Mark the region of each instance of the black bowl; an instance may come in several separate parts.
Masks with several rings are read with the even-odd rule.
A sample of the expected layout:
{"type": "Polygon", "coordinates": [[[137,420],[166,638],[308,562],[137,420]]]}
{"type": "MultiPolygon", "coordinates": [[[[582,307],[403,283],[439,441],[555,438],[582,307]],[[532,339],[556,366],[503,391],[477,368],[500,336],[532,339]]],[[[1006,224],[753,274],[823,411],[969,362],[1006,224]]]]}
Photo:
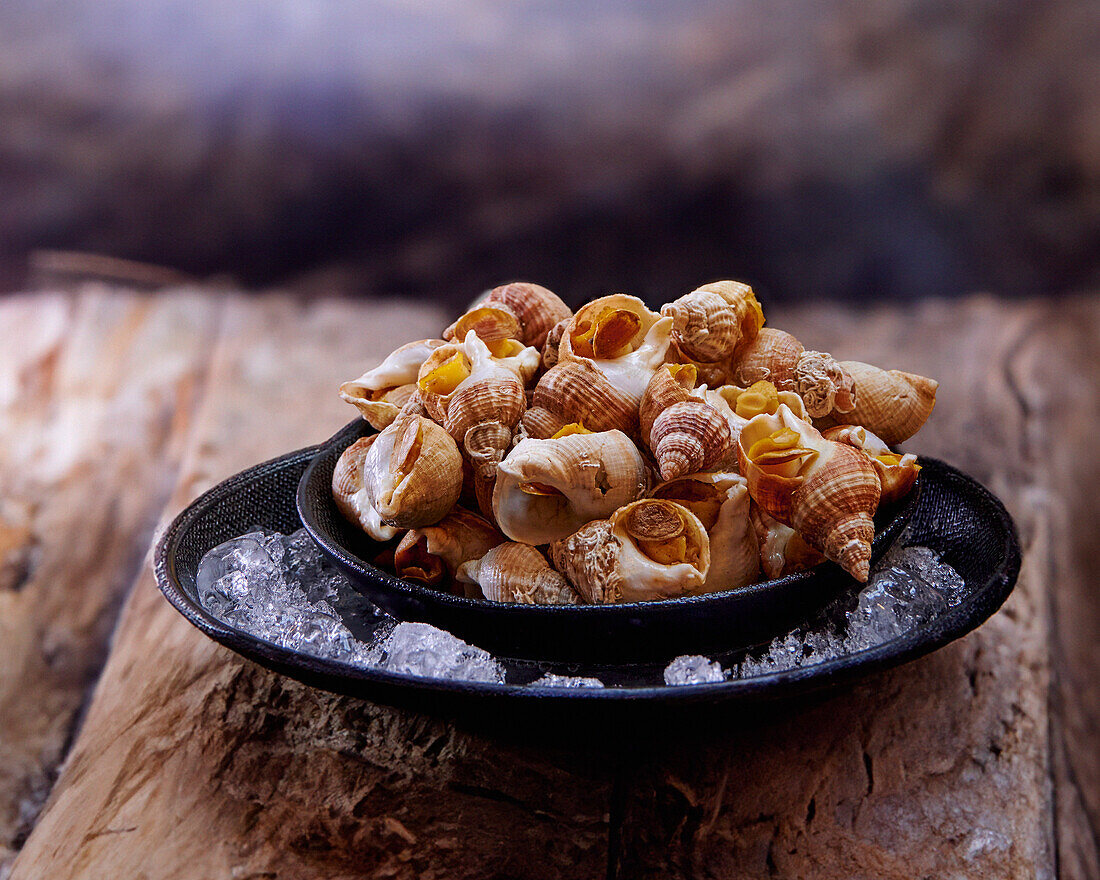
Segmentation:
{"type": "MultiPolygon", "coordinates": [[[[719,593],[668,600],[610,605],[549,606],[503,603],[464,598],[395,577],[370,563],[383,548],[340,515],[331,495],[331,477],[339,456],[354,440],[374,432],[366,422],[357,420],[326,441],[303,475],[296,497],[300,519],[316,542],[359,591],[396,618],[431,623],[496,654],[540,660],[611,663],[665,660],[683,654],[727,650],[765,642],[821,609],[840,589],[854,589],[857,583],[836,565],[827,562],[812,570],[719,593]]],[[[895,540],[912,514],[919,497],[919,482],[901,503],[882,509],[877,516],[872,561],[877,560],[895,540]]]]}
{"type": "MultiPolygon", "coordinates": [[[[1010,593],[1020,568],[1020,551],[1013,523],[998,499],[971,478],[938,460],[923,459],[922,491],[901,541],[933,549],[965,579],[965,590],[957,602],[931,620],[871,648],[794,668],[704,684],[668,686],[662,680],[663,664],[558,665],[498,656],[506,675],[505,684],[432,679],[308,655],[265,640],[219,620],[200,606],[195,577],[203,554],[219,544],[259,527],[287,533],[302,526],[295,507],[295,489],[321,447],[310,447],[255,466],[220,483],[194,501],[166,529],[156,549],[155,568],[158,585],[170,603],[195,626],[216,641],[274,671],[334,692],[467,719],[511,731],[521,719],[528,719],[533,730],[549,729],[543,725],[565,725],[574,731],[591,721],[621,725],[632,721],[688,723],[700,713],[739,712],[751,702],[753,718],[770,706],[779,707],[842,687],[870,673],[916,659],[972,631],[997,610],[1010,593]],[[574,688],[535,686],[529,684],[546,672],[599,677],[606,687],[574,688]]],[[[710,656],[733,669],[745,652],[725,649],[710,656]]],[[[361,621],[344,620],[354,632],[361,621]]]]}

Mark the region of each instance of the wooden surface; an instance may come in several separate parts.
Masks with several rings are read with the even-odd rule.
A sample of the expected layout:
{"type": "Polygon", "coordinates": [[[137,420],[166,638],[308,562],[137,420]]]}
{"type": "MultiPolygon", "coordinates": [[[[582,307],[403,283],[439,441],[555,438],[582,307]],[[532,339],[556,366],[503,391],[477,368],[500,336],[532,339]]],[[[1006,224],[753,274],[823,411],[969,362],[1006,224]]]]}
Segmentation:
{"type": "Polygon", "coordinates": [[[0,877],[284,878],[799,877],[1098,877],[1100,602],[1096,596],[1099,465],[1090,447],[1100,418],[1100,299],[1005,303],[986,297],[857,311],[835,306],[768,312],[771,321],[821,349],[939,377],[942,383],[938,410],[912,447],[967,469],[1003,498],[1016,519],[1025,553],[1019,586],[1005,608],[977,632],[926,659],[872,678],[823,704],[740,718],[641,750],[587,750],[583,732],[555,747],[492,738],[439,720],[319,692],[259,668],[206,640],[160,598],[145,556],[158,515],[162,525],[201,490],[255,461],[322,439],[352,415],[333,390],[403,340],[428,335],[446,323],[442,314],[409,305],[169,292],[152,299],[100,288],[0,299],[0,627],[7,661],[0,669],[0,877]]]}

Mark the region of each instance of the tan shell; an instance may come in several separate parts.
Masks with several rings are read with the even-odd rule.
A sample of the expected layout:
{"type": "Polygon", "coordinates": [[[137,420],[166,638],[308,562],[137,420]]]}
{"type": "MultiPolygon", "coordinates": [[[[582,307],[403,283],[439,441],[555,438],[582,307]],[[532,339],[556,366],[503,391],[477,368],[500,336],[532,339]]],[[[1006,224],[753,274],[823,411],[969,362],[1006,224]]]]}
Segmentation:
{"type": "Polygon", "coordinates": [[[881,487],[881,503],[885,504],[899,500],[908,493],[916,481],[920,468],[916,455],[910,453],[902,454],[893,453],[885,442],[862,426],[840,425],[822,431],[823,436],[827,439],[852,446],[867,455],[879,476],[881,487]]]}
{"type": "Polygon", "coordinates": [[[857,401],[853,378],[832,355],[824,352],[806,350],[801,353],[795,367],[795,378],[796,390],[801,397],[810,416],[815,419],[822,418],[832,413],[847,413],[854,409],[857,401]]]}
{"type": "Polygon", "coordinates": [[[728,358],[712,362],[693,359],[680,349],[674,338],[667,353],[667,363],[689,364],[695,367],[697,375],[697,384],[715,388],[732,382],[732,373],[731,364],[728,358]]]}
{"type": "Polygon", "coordinates": [[[365,373],[357,379],[347,382],[340,386],[340,397],[355,406],[372,426],[380,431],[390,424],[415,389],[419,368],[434,350],[444,345],[443,339],[429,339],[408,343],[401,346],[385,358],[381,364],[365,373]]]}
{"type": "Polygon", "coordinates": [[[619,430],[633,437],[638,435],[638,402],[615,386],[591,361],[574,360],[567,362],[560,362],[541,377],[532,396],[533,406],[542,408],[561,417],[564,423],[578,422],[595,432],[619,430]]]}
{"type": "Polygon", "coordinates": [[[576,434],[553,440],[525,440],[518,444],[498,466],[493,501],[493,509],[498,527],[513,540],[538,546],[568,535],[587,522],[608,517],[614,510],[644,495],[649,486],[645,460],[628,436],[618,430],[588,434],[576,434]]]}
{"type": "Polygon", "coordinates": [[[402,413],[372,443],[363,462],[363,480],[371,505],[386,524],[402,528],[417,528],[438,522],[454,506],[461,492],[463,477],[462,458],[454,441],[441,427],[425,417],[402,413]]]}
{"type": "Polygon", "coordinates": [[[784,331],[765,327],[760,330],[755,339],[739,351],[733,360],[732,368],[735,383],[747,387],[758,381],[765,380],[772,382],[778,390],[798,392],[795,373],[798,360],[804,349],[801,343],[792,335],[784,331]]]}
{"type": "Polygon", "coordinates": [[[760,566],[767,579],[779,578],[792,573],[809,569],[825,561],[825,556],[805,542],[794,529],[781,523],[761,509],[756,503],[751,502],[749,516],[759,544],[760,566]]]}
{"type": "Polygon", "coordinates": [[[549,551],[554,566],[565,575],[587,602],[598,604],[649,601],[699,593],[703,588],[710,566],[710,547],[708,535],[697,517],[681,505],[661,499],[642,499],[616,510],[610,519],[591,522],[566,538],[552,542],[549,551]],[[670,518],[679,525],[679,533],[668,537],[659,534],[646,550],[634,523],[655,513],[658,521],[670,518]],[[678,540],[684,541],[684,561],[664,563],[654,558],[654,547],[663,548],[678,540]]]}
{"type": "Polygon", "coordinates": [[[673,336],[680,350],[693,359],[706,362],[715,362],[731,357],[739,345],[753,341],[764,322],[763,313],[751,287],[740,282],[723,281],[706,285],[662,307],[661,315],[673,318],[673,336]]]}
{"type": "Polygon", "coordinates": [[[344,450],[335,466],[332,479],[332,494],[338,509],[345,518],[357,525],[375,541],[388,541],[398,536],[401,530],[383,523],[377,511],[372,507],[365,489],[363,477],[364,473],[363,467],[368,451],[379,435],[371,435],[357,440],[344,450]]]}
{"type": "Polygon", "coordinates": [[[666,361],[671,343],[672,319],[662,317],[648,309],[639,298],[621,294],[615,294],[594,300],[583,307],[575,314],[565,330],[559,348],[559,364],[580,361],[594,365],[606,378],[636,409],[653,373],[666,361]],[[609,311],[632,316],[635,322],[633,334],[625,338],[613,333],[616,343],[622,342],[628,353],[611,356],[599,349],[599,333],[592,339],[595,345],[592,358],[576,349],[573,342],[609,311]]]}
{"type": "Polygon", "coordinates": [[[469,429],[482,422],[495,421],[510,429],[515,427],[526,406],[524,382],[532,376],[538,364],[538,353],[532,348],[523,349],[522,355],[503,359],[495,358],[474,330],[470,330],[462,344],[450,344],[437,349],[420,368],[418,382],[421,396],[429,414],[447,430],[458,444],[462,444],[469,429]],[[464,358],[469,374],[448,393],[440,393],[429,389],[434,370],[456,356],[464,358]]]}
{"type": "Polygon", "coordinates": [[[542,350],[547,334],[555,324],[571,317],[572,313],[568,306],[556,295],[545,287],[527,282],[514,282],[493,289],[484,300],[484,304],[497,303],[505,305],[517,316],[522,328],[522,334],[518,338],[526,345],[542,350]]]}
{"type": "Polygon", "coordinates": [[[880,499],[879,478],[867,457],[846,445],[827,440],[810,424],[799,419],[786,406],[780,406],[776,415],[762,414],[754,418],[742,429],[738,446],[740,469],[747,479],[752,498],[769,514],[798,531],[805,541],[822,552],[862,583],[867,580],[874,528],[872,518],[880,499]],[[759,452],[749,455],[754,445],[785,428],[797,435],[796,444],[766,464],[759,452]]]}
{"type": "Polygon", "coordinates": [[[701,591],[705,593],[735,589],[756,581],[760,568],[758,540],[749,518],[750,499],[746,480],[736,473],[697,473],[660,484],[651,492],[651,497],[671,500],[691,510],[706,529],[710,543],[711,565],[701,591]]]}
{"type": "Polygon", "coordinates": [[[856,401],[854,408],[847,413],[834,413],[834,420],[839,423],[861,425],[890,445],[900,443],[914,435],[923,425],[934,408],[938,382],[925,377],[896,370],[885,370],[857,361],[844,361],[840,364],[853,378],[856,401]]]}
{"type": "Polygon", "coordinates": [[[540,552],[530,545],[505,541],[476,559],[465,563],[458,570],[458,579],[478,586],[483,597],[491,601],[525,604],[578,604],[579,596],[563,575],[553,569],[540,552]]]}
{"type": "MultiPolygon", "coordinates": [[[[726,385],[710,389],[703,387],[694,390],[693,394],[709,404],[724,417],[731,432],[731,444],[734,453],[742,429],[749,419],[737,413],[738,400],[747,389],[734,385],[726,385]]],[[[787,405],[798,418],[806,420],[807,416],[802,399],[797,393],[789,391],[778,391],[777,395],[778,405],[787,405]]]]}
{"type": "Polygon", "coordinates": [[[455,507],[435,525],[410,530],[405,534],[395,550],[394,569],[399,577],[418,581],[428,586],[437,587],[446,585],[463,563],[479,558],[506,539],[487,519],[460,507],[455,507]]]}

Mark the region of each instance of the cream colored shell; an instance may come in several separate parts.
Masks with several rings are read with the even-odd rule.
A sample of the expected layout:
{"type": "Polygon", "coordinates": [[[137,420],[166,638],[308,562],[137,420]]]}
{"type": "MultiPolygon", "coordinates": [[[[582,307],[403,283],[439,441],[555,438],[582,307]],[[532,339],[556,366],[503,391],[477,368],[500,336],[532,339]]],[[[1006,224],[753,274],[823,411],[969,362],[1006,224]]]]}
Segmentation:
{"type": "Polygon", "coordinates": [[[556,294],[542,286],[527,282],[514,282],[493,289],[482,301],[487,304],[499,303],[508,307],[518,318],[522,327],[521,341],[526,345],[541,350],[548,332],[558,323],[571,317],[571,310],[556,294]]]}
{"type": "Polygon", "coordinates": [[[591,522],[566,538],[551,542],[550,555],[555,567],[564,574],[588,603],[598,604],[659,600],[699,593],[703,588],[711,563],[709,538],[698,518],[682,505],[656,499],[643,499],[616,510],[611,519],[591,522]],[[656,561],[641,550],[626,526],[638,505],[669,505],[682,519],[686,541],[696,560],[664,564],[656,561]]]}
{"type": "Polygon", "coordinates": [[[372,506],[363,481],[363,465],[368,452],[378,435],[373,435],[357,439],[342,453],[334,469],[332,481],[332,494],[338,509],[345,518],[359,526],[368,536],[377,541],[388,541],[398,536],[402,530],[383,523],[378,513],[372,506]]]}
{"type": "Polygon", "coordinates": [[[588,521],[609,517],[614,510],[644,495],[649,485],[645,462],[630,438],[618,430],[543,440],[528,439],[518,443],[498,466],[493,498],[493,510],[497,524],[503,533],[513,540],[539,546],[568,535],[588,521]]]}
{"type": "Polygon", "coordinates": [[[760,566],[767,578],[774,579],[796,572],[809,569],[825,561],[824,555],[807,544],[794,529],[781,523],[761,509],[757,504],[751,502],[749,516],[759,544],[760,566]]]}
{"type": "Polygon", "coordinates": [[[443,583],[456,572],[463,563],[480,557],[505,540],[504,536],[486,519],[457,505],[436,524],[410,530],[402,538],[395,551],[394,565],[397,576],[416,579],[434,586],[443,583]]]}
{"type": "Polygon", "coordinates": [[[552,568],[540,552],[528,544],[505,542],[488,551],[478,559],[469,561],[460,566],[457,576],[460,581],[477,585],[483,597],[491,601],[525,604],[578,604],[579,596],[564,576],[552,568]]]}
{"type": "Polygon", "coordinates": [[[837,423],[861,425],[891,445],[900,443],[912,436],[922,427],[934,408],[938,382],[925,377],[896,370],[885,370],[857,361],[844,361],[840,364],[853,378],[856,400],[854,408],[846,413],[833,414],[837,423]]]}
{"type": "Polygon", "coordinates": [[[739,282],[719,281],[699,288],[662,307],[661,315],[673,318],[673,336],[680,351],[693,359],[703,362],[717,362],[729,359],[738,347],[751,342],[756,336],[764,322],[763,313],[750,286],[739,282]]]}
{"type": "Polygon", "coordinates": [[[749,518],[750,499],[746,478],[732,472],[696,473],[660,484],[651,492],[652,497],[665,498],[676,502],[696,513],[709,535],[711,566],[700,592],[705,593],[736,589],[757,580],[760,569],[759,547],[756,533],[749,518]]]}
{"type": "Polygon", "coordinates": [[[357,379],[345,383],[340,386],[340,397],[358,408],[365,420],[379,431],[391,423],[404,404],[415,390],[419,368],[434,350],[444,345],[444,341],[439,339],[428,339],[405,344],[394,350],[376,367],[366,372],[357,379]]]}

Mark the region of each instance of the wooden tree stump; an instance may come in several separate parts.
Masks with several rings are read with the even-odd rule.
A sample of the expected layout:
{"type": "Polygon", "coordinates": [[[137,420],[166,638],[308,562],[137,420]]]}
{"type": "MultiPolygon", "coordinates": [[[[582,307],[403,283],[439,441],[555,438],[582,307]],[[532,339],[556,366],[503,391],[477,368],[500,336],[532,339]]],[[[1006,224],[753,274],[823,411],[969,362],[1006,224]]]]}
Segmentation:
{"type": "MultiPolygon", "coordinates": [[[[940,404],[913,449],[947,459],[974,474],[1004,499],[1017,521],[1025,554],[1019,585],[1006,607],[977,632],[941,651],[812,706],[794,704],[766,717],[745,716],[642,750],[586,749],[582,732],[556,746],[488,735],[442,720],[319,692],[259,668],[207,640],[165,603],[145,565],[123,612],[84,722],[46,805],[11,868],[14,879],[38,877],[524,877],[1096,877],[1095,823],[1100,777],[1093,738],[1100,712],[1095,646],[1100,623],[1090,577],[1095,571],[1096,464],[1086,450],[1097,417],[1100,302],[1006,304],[979,296],[960,302],[854,311],[833,306],[769,314],[770,319],[819,349],[940,377],[940,404]]],[[[336,385],[405,340],[438,332],[446,316],[411,305],[230,297],[205,305],[219,327],[193,419],[171,436],[188,436],[178,481],[162,523],[208,486],[249,464],[325,437],[353,415],[333,394],[336,385]]],[[[103,477],[101,496],[132,497],[131,479],[120,473],[103,477]]],[[[26,539],[18,523],[0,531],[0,556],[26,539]]],[[[129,300],[132,307],[153,314],[172,307],[170,298],[129,300]]],[[[197,352],[210,331],[182,327],[197,352]]],[[[49,337],[27,316],[22,338],[49,337]]],[[[6,749],[31,747],[16,734],[6,749]]]]}

